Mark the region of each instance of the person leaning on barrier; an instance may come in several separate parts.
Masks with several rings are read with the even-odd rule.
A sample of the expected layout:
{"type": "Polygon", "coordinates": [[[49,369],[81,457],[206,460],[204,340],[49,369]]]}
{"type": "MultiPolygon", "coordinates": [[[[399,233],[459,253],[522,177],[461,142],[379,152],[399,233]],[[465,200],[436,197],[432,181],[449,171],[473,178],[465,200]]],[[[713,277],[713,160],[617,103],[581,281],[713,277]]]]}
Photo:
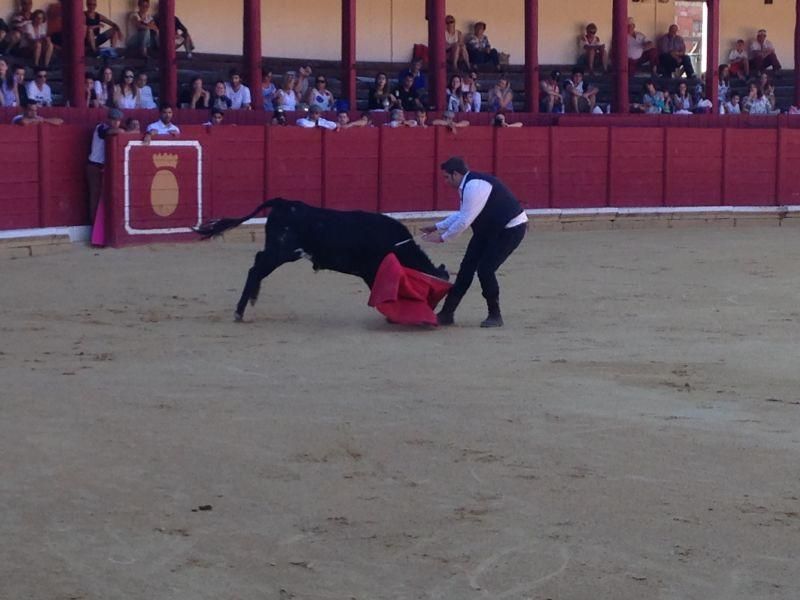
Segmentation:
{"type": "Polygon", "coordinates": [[[314,128],[318,127],[331,130],[337,129],[338,125],[334,122],[321,117],[321,108],[317,105],[312,105],[309,109],[307,115],[297,120],[296,124],[301,127],[306,128],[314,128]]]}
{"type": "Polygon", "coordinates": [[[488,310],[488,317],[481,323],[481,327],[499,327],[503,325],[499,301],[500,291],[495,272],[519,245],[525,236],[528,218],[522,206],[509,189],[498,179],[493,176],[470,171],[462,157],[451,157],[440,165],[447,184],[458,190],[460,198],[460,210],[432,226],[422,227],[423,239],[433,243],[444,243],[456,237],[471,226],[474,234],[468,245],[454,285],[446,297],[443,307],[436,317],[440,325],[454,325],[454,313],[477,273],[488,310]]]}
{"type": "Polygon", "coordinates": [[[159,120],[148,125],[143,140],[143,144],[149,144],[153,135],[168,135],[175,136],[180,134],[180,130],[176,125],[172,123],[173,113],[172,105],[168,103],[162,103],[160,107],[160,116],[159,120]]]}
{"type": "Polygon", "coordinates": [[[63,119],[59,118],[48,118],[38,115],[38,110],[39,106],[35,99],[27,99],[21,109],[21,113],[13,118],[11,124],[21,126],[36,125],[44,123],[54,125],[59,125],[63,124],[63,119]]]}
{"type": "Polygon", "coordinates": [[[122,111],[116,108],[108,109],[107,120],[96,125],[93,132],[91,144],[91,150],[88,158],[86,170],[88,197],[89,223],[94,222],[101,193],[103,176],[106,154],[106,140],[110,137],[123,132],[121,125],[123,117],[122,111]]]}

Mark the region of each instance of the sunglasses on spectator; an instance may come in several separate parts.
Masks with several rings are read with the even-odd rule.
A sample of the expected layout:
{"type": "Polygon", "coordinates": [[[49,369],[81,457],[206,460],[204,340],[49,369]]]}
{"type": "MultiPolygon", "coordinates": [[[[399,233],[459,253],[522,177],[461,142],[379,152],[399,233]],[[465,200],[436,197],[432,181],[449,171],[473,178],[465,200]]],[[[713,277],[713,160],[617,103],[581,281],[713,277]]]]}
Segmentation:
{"type": "Polygon", "coordinates": [[[123,77],[126,79],[134,79],[134,75],[130,74],[127,74],[123,77]]]}

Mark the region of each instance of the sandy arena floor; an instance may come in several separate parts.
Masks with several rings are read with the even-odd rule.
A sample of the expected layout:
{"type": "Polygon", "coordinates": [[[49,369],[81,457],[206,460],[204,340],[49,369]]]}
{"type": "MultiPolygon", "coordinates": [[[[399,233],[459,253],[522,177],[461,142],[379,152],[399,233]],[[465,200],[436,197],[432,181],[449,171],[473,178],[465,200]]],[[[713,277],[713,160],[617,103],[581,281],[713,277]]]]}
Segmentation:
{"type": "MultiPolygon", "coordinates": [[[[265,282],[260,302],[239,325],[230,318],[257,245],[231,242],[95,251],[81,246],[63,254],[0,262],[0,599],[5,600],[225,599],[376,600],[442,599],[675,600],[797,599],[800,595],[800,236],[796,229],[751,227],[631,231],[532,232],[505,268],[502,281],[505,329],[480,330],[484,310],[477,286],[470,290],[453,329],[423,330],[393,327],[366,305],[367,291],[356,278],[312,271],[306,262],[285,266],[265,282]]],[[[464,245],[427,247],[433,258],[455,269],[464,245]]]]}

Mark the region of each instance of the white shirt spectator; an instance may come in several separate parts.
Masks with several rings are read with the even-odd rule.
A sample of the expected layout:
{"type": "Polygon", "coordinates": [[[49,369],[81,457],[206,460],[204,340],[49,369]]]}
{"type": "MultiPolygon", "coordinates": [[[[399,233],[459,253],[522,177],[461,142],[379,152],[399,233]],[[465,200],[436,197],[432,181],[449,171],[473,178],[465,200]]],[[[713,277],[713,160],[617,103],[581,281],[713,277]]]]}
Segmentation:
{"type": "Polygon", "coordinates": [[[747,50],[738,51],[735,47],[730,52],[728,58],[729,63],[735,62],[739,60],[748,60],[747,50]]]}
{"type": "Polygon", "coordinates": [[[41,89],[37,86],[35,81],[30,81],[26,86],[26,90],[28,98],[36,101],[41,106],[51,106],[53,102],[51,87],[46,82],[42,85],[41,89]]]}
{"type": "Polygon", "coordinates": [[[636,31],[633,36],[627,35],[628,53],[628,58],[632,60],[638,60],[642,57],[644,50],[644,45],[648,43],[648,40],[645,35],[640,32],[636,31]]]}
{"type": "Polygon", "coordinates": [[[146,109],[153,109],[158,108],[154,100],[152,89],[149,85],[145,85],[139,89],[139,99],[141,108],[146,109]]]}
{"type": "Polygon", "coordinates": [[[315,121],[311,119],[305,117],[297,120],[296,123],[298,126],[306,128],[312,128],[319,127],[331,130],[337,129],[338,125],[334,122],[320,117],[315,121]]]}
{"type": "Polygon", "coordinates": [[[37,41],[46,37],[47,37],[47,23],[41,23],[38,25],[34,25],[32,21],[27,21],[23,28],[23,33],[27,36],[33,41],[37,41]]]}
{"type": "Polygon", "coordinates": [[[159,120],[147,126],[146,132],[150,134],[166,135],[171,133],[180,134],[180,130],[175,124],[171,123],[166,125],[160,120],[159,120]]]}
{"type": "Polygon", "coordinates": [[[245,105],[252,105],[250,89],[243,84],[240,85],[238,90],[234,90],[230,83],[225,83],[226,95],[232,102],[231,109],[241,109],[245,105]]]}
{"type": "Polygon", "coordinates": [[[769,40],[765,39],[763,44],[756,39],[751,42],[750,46],[750,50],[751,58],[755,57],[757,53],[762,52],[767,52],[772,51],[773,53],[775,49],[773,44],[769,40]]]}

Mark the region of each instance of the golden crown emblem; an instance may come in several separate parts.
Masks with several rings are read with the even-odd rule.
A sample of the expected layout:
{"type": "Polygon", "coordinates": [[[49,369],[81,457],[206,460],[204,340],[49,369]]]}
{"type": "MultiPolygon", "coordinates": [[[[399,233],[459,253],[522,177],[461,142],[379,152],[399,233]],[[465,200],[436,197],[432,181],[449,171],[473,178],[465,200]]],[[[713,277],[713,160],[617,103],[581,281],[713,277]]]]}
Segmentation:
{"type": "Polygon", "coordinates": [[[179,159],[178,155],[174,154],[164,153],[157,153],[153,155],[153,162],[157,169],[167,168],[176,169],[178,164],[179,159]]]}

